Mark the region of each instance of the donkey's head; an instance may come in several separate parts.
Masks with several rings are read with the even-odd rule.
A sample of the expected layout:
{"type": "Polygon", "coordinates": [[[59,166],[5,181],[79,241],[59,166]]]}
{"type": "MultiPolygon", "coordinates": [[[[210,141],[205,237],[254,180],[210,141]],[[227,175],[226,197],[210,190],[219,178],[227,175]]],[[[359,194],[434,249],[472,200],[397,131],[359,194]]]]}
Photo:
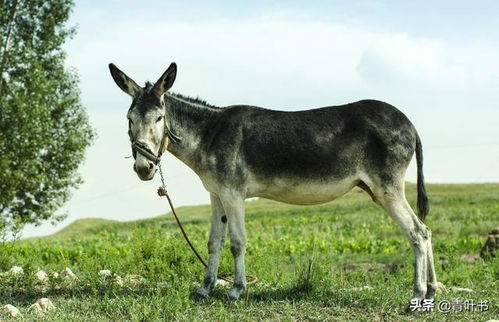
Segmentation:
{"type": "Polygon", "coordinates": [[[177,68],[174,62],[169,67],[154,85],[148,83],[145,87],[141,87],[133,80],[120,70],[113,64],[109,64],[110,71],[113,78],[116,83],[123,91],[131,96],[133,100],[127,114],[129,122],[129,134],[132,145],[132,150],[135,161],[133,168],[141,180],[151,180],[154,176],[156,169],[155,165],[159,162],[161,155],[167,148],[169,141],[174,138],[169,127],[169,120],[166,119],[166,106],[163,96],[171,87],[175,80],[177,68]]]}

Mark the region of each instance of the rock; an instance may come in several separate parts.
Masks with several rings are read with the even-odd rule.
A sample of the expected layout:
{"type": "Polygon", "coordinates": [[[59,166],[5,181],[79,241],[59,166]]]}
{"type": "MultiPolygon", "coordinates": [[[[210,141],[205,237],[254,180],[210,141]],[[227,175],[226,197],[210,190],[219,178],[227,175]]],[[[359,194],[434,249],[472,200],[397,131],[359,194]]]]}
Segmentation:
{"type": "Polygon", "coordinates": [[[442,282],[437,282],[437,285],[436,294],[441,294],[447,292],[447,288],[445,286],[442,282]]]}
{"type": "Polygon", "coordinates": [[[70,268],[66,267],[61,271],[60,276],[64,277],[64,278],[72,280],[76,279],[76,275],[74,274],[70,268]]]}
{"type": "Polygon", "coordinates": [[[232,284],[231,283],[222,279],[217,279],[216,284],[214,285],[224,287],[228,287],[232,284]]]}
{"type": "Polygon", "coordinates": [[[469,293],[474,292],[472,289],[468,288],[454,287],[450,287],[449,290],[453,292],[467,292],[469,293]]]}
{"type": "Polygon", "coordinates": [[[118,286],[122,287],[124,286],[124,282],[122,278],[120,276],[116,275],[115,274],[114,281],[118,286]]]}
{"type": "Polygon", "coordinates": [[[100,275],[104,280],[109,278],[113,275],[112,274],[111,270],[104,269],[106,270],[100,270],[98,273],[99,277],[100,275]]]}
{"type": "Polygon", "coordinates": [[[145,283],[146,281],[146,279],[140,275],[135,274],[126,275],[124,281],[126,286],[133,288],[141,285],[145,283]]]}
{"type": "Polygon", "coordinates": [[[47,274],[47,273],[42,270],[38,270],[36,274],[35,272],[35,276],[39,282],[45,283],[48,282],[49,278],[47,274]]]}
{"type": "Polygon", "coordinates": [[[23,274],[24,272],[22,267],[20,266],[13,266],[9,271],[10,273],[14,275],[23,274]]]}
{"type": "Polygon", "coordinates": [[[13,317],[15,317],[21,314],[19,310],[14,306],[10,304],[6,304],[8,305],[4,305],[4,313],[9,314],[13,317]]]}
{"type": "Polygon", "coordinates": [[[480,256],[485,259],[489,257],[496,257],[499,249],[499,227],[494,229],[490,232],[486,241],[480,252],[480,256]]]}
{"type": "Polygon", "coordinates": [[[50,310],[55,309],[55,307],[53,303],[47,298],[40,298],[37,302],[32,305],[31,305],[29,309],[32,310],[39,312],[44,312],[50,310]]]}

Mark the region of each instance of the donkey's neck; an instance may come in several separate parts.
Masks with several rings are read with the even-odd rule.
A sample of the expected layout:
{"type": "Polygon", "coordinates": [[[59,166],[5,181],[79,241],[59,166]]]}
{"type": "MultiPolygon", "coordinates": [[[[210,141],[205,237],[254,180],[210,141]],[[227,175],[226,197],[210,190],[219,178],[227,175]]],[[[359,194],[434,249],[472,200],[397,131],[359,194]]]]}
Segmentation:
{"type": "Polygon", "coordinates": [[[171,153],[195,171],[200,171],[203,167],[202,146],[203,138],[216,121],[217,116],[222,110],[197,100],[191,101],[190,99],[167,93],[164,97],[166,105],[166,116],[169,122],[172,132],[181,138],[176,142],[170,142],[167,149],[171,153]]]}

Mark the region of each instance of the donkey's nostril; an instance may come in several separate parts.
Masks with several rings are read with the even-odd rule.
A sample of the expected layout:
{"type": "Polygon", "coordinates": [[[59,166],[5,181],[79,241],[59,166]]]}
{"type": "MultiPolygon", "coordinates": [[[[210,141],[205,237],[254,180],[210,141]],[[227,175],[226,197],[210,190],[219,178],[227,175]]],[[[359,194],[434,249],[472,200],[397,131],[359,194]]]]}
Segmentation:
{"type": "Polygon", "coordinates": [[[149,163],[149,169],[151,170],[153,167],[154,166],[153,163],[149,163]]]}

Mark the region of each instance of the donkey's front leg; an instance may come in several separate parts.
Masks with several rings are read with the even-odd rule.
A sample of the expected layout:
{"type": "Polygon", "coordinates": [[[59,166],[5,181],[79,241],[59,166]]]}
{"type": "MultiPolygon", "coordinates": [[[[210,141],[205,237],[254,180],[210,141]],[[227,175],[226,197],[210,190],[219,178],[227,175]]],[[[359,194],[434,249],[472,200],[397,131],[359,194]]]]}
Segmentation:
{"type": "Polygon", "coordinates": [[[234,258],[235,276],[234,284],[228,295],[231,300],[237,300],[241,294],[246,290],[246,279],[244,258],[246,249],[246,234],[244,226],[244,198],[241,193],[230,190],[221,194],[220,198],[228,220],[230,239],[230,249],[234,258]]]}
{"type": "Polygon", "coordinates": [[[215,285],[217,278],[220,257],[225,241],[227,216],[226,218],[220,199],[216,195],[210,194],[211,201],[212,213],[211,227],[208,244],[209,257],[205,277],[199,289],[195,293],[196,296],[206,298],[215,285]]]}

